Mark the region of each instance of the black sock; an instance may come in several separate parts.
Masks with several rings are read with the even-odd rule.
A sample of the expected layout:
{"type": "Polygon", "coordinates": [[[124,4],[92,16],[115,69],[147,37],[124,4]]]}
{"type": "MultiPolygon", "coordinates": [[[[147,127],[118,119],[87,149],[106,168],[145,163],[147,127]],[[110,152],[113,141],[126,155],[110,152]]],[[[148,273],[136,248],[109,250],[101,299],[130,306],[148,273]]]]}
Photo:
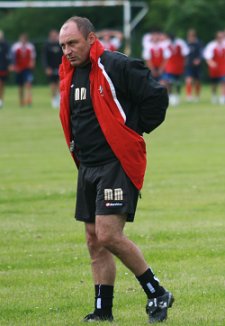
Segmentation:
{"type": "Polygon", "coordinates": [[[155,276],[151,269],[149,268],[141,275],[137,277],[136,275],[136,277],[140,283],[148,298],[154,298],[162,295],[165,293],[165,289],[161,286],[160,287],[159,281],[155,276]]]}
{"type": "Polygon", "coordinates": [[[108,317],[112,316],[113,297],[113,293],[114,287],[110,285],[106,285],[98,284],[99,285],[95,285],[95,309],[94,313],[99,316],[102,317],[108,317]]]}

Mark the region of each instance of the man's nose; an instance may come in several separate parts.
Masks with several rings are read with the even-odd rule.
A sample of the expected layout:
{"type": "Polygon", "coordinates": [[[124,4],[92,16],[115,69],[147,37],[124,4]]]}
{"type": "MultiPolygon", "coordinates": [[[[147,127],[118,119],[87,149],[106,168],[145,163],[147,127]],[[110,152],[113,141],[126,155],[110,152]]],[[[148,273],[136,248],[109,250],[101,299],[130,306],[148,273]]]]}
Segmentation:
{"type": "Polygon", "coordinates": [[[64,54],[67,55],[71,53],[71,47],[69,45],[65,45],[64,50],[64,54]]]}

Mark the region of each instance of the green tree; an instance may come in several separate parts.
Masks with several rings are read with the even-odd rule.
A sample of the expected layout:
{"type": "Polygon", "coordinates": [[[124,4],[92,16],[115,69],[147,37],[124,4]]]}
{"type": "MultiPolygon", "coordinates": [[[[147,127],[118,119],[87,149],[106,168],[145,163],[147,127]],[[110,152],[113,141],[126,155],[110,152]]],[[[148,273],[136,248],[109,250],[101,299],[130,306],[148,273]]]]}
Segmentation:
{"type": "Polygon", "coordinates": [[[167,32],[171,32],[184,38],[187,30],[191,27],[196,29],[201,39],[205,42],[207,42],[213,38],[216,31],[225,28],[224,15],[224,0],[216,0],[212,1],[202,0],[150,0],[146,1],[149,5],[149,11],[147,16],[145,17],[143,25],[145,30],[158,27],[167,32]]]}
{"type": "MultiPolygon", "coordinates": [[[[224,4],[225,0],[215,0],[211,1],[205,0],[147,0],[145,1],[149,6],[149,10],[142,22],[140,22],[132,34],[132,55],[136,56],[140,56],[141,52],[141,39],[144,33],[154,28],[159,28],[167,32],[173,33],[180,37],[186,37],[186,33],[189,28],[195,28],[200,38],[205,43],[209,42],[214,36],[216,31],[225,29],[224,10],[224,4]]],[[[104,28],[114,28],[122,30],[123,26],[123,14],[122,7],[96,7],[84,8],[51,8],[47,9],[41,8],[9,9],[0,9],[0,29],[3,29],[7,38],[11,43],[16,41],[19,35],[24,32],[28,33],[30,38],[35,44],[38,55],[38,63],[39,67],[37,71],[40,76],[38,80],[44,80],[43,74],[41,70],[41,66],[40,53],[49,30],[53,28],[59,29],[64,21],[73,15],[81,15],[90,18],[98,30],[104,28]]],[[[137,13],[137,9],[132,9],[132,15],[137,13]]]]}

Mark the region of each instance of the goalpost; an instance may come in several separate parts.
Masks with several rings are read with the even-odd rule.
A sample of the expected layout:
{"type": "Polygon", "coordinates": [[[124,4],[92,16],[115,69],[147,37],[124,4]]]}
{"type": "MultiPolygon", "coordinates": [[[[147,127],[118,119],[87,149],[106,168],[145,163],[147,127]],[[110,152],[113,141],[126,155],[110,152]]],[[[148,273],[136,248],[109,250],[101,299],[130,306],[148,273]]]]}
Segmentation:
{"type": "Polygon", "coordinates": [[[0,1],[0,8],[45,8],[68,7],[87,7],[104,6],[102,7],[108,6],[110,7],[115,6],[119,6],[123,8],[123,29],[125,44],[125,48],[124,52],[128,55],[132,54],[131,53],[131,35],[132,31],[136,26],[144,17],[148,11],[148,7],[146,3],[141,1],[133,2],[126,0],[104,0],[100,1],[0,1]],[[136,16],[132,18],[131,10],[133,6],[140,9],[136,16]]]}

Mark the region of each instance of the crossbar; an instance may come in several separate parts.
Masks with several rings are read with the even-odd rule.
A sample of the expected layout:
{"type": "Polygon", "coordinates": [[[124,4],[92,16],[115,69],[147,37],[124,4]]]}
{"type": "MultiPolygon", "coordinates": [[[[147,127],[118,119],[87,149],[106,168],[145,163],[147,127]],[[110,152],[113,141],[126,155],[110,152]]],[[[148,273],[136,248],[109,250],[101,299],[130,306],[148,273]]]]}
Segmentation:
{"type": "Polygon", "coordinates": [[[0,8],[48,8],[65,7],[63,8],[70,7],[92,7],[99,6],[106,7],[119,6],[123,7],[123,30],[125,42],[125,53],[130,56],[131,50],[131,32],[147,13],[148,11],[148,7],[146,3],[142,1],[132,2],[128,0],[105,0],[103,1],[0,1],[0,8]],[[131,8],[134,7],[141,8],[136,16],[132,20],[131,15],[131,8]]]}

